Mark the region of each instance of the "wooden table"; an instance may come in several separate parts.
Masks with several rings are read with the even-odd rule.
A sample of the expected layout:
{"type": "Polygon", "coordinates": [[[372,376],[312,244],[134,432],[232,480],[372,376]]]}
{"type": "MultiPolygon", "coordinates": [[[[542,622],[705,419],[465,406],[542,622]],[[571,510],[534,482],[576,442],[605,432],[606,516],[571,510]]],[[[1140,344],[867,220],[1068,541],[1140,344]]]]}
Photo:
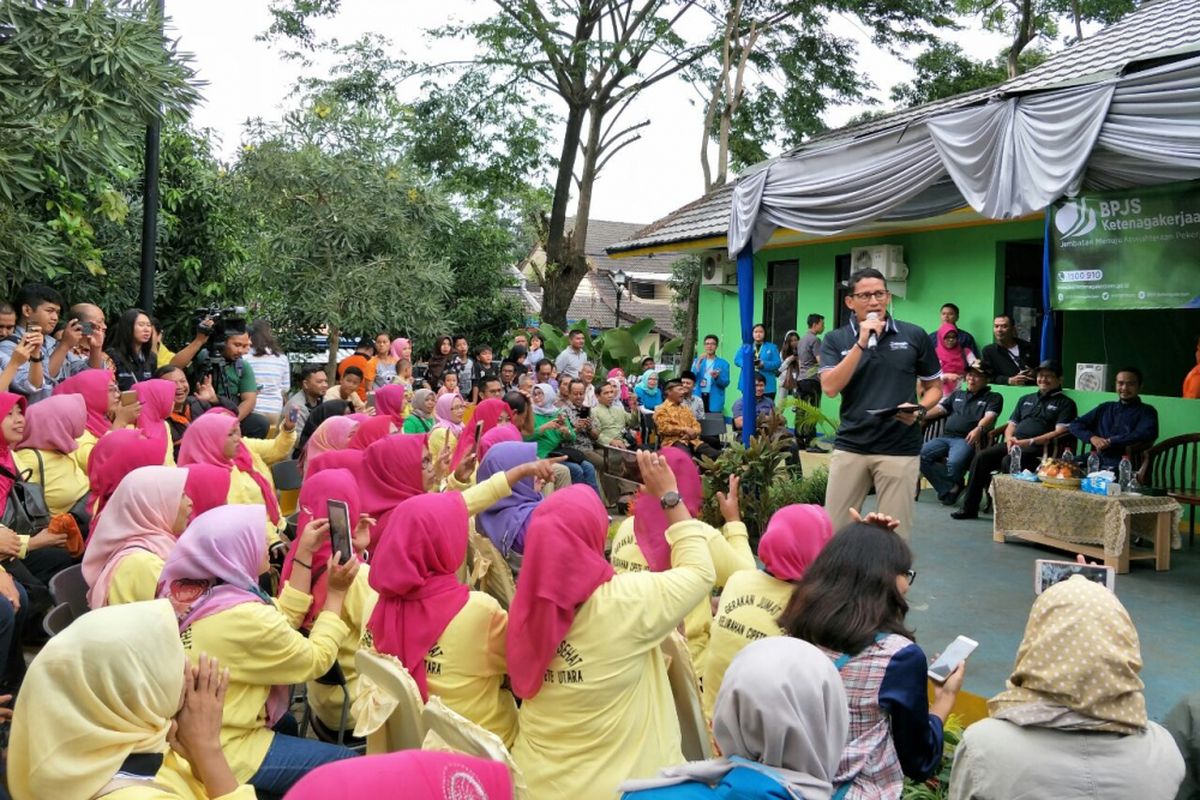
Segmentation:
{"type": "Polygon", "coordinates": [[[1176,530],[1181,512],[1179,504],[1173,498],[1133,495],[1110,497],[1091,494],[1076,490],[1055,490],[1036,483],[1019,480],[1007,475],[998,475],[993,479],[991,490],[994,501],[994,541],[1003,542],[1009,536],[1101,560],[1121,573],[1128,573],[1131,560],[1153,560],[1157,571],[1169,570],[1172,533],[1176,530]],[[1154,548],[1132,548],[1132,538],[1153,540],[1154,548]]]}

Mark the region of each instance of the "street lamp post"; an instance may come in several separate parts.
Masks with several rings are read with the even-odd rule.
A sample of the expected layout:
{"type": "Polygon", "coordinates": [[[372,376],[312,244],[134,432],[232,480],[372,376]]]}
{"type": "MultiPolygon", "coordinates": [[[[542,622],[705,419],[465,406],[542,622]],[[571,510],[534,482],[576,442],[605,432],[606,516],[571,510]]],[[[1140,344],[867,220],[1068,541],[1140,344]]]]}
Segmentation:
{"type": "Polygon", "coordinates": [[[610,273],[610,277],[614,286],[616,293],[615,327],[620,328],[620,311],[622,294],[628,282],[628,277],[622,270],[618,269],[615,273],[610,273]]]}

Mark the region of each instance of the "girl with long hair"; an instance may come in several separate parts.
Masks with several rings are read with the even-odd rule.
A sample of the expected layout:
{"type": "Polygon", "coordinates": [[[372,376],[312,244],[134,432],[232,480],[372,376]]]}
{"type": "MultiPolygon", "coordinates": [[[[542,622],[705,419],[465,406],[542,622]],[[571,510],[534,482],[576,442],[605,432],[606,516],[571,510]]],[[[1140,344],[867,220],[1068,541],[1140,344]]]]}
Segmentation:
{"type": "Polygon", "coordinates": [[[912,553],[905,541],[889,527],[897,521],[879,516],[883,524],[855,521],[837,533],[809,566],[780,620],[787,633],[821,647],[841,673],[850,705],[850,735],[833,786],[847,800],[900,797],[905,776],[920,783],[938,771],[943,756],[943,726],[963,682],[964,668],[960,665],[944,683],[935,686],[932,707],[927,698],[927,658],[906,625],[907,593],[916,576],[912,553]]]}
{"type": "Polygon", "coordinates": [[[251,366],[258,386],[254,412],[265,416],[272,425],[278,424],[291,384],[291,365],[267,319],[257,319],[247,327],[251,343],[251,351],[244,356],[245,361],[251,366]]]}
{"type": "Polygon", "coordinates": [[[132,388],[134,384],[151,378],[157,366],[157,358],[153,341],[154,331],[150,316],[142,309],[134,308],[126,311],[121,315],[108,338],[106,353],[112,360],[115,366],[117,385],[122,392],[132,388]]]}

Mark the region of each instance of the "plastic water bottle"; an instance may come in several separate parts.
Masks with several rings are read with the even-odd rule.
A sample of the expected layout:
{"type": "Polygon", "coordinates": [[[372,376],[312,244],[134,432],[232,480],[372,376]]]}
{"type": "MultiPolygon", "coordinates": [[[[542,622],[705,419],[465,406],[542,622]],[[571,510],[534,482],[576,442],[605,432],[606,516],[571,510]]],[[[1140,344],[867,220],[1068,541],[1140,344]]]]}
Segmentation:
{"type": "Polygon", "coordinates": [[[1021,459],[1022,461],[1022,452],[1019,445],[1015,445],[1009,450],[1010,464],[1010,474],[1016,476],[1022,472],[1021,459]]]}
{"type": "Polygon", "coordinates": [[[1133,476],[1132,464],[1128,455],[1123,456],[1119,465],[1118,480],[1122,493],[1126,493],[1130,490],[1130,486],[1133,476]]]}
{"type": "Polygon", "coordinates": [[[1088,476],[1100,470],[1101,463],[1098,451],[1093,448],[1090,452],[1087,461],[1087,468],[1088,476]]]}

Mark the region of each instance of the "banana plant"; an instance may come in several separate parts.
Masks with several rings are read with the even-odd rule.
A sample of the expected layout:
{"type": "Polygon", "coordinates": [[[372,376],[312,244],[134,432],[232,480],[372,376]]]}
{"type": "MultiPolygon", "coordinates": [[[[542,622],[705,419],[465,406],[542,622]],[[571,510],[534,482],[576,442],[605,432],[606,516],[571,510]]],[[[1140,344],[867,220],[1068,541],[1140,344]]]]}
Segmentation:
{"type": "MultiPolygon", "coordinates": [[[[564,331],[546,323],[541,324],[539,330],[547,357],[552,359],[569,347],[570,334],[577,331],[584,334],[584,349],[591,361],[597,365],[597,374],[602,376],[614,368],[620,368],[627,374],[635,374],[639,369],[643,355],[639,342],[649,334],[655,322],[647,317],[630,326],[606,329],[593,336],[586,320],[580,320],[564,331]]],[[[683,340],[676,339],[666,343],[661,349],[652,345],[647,355],[656,359],[680,349],[683,340]]]]}

